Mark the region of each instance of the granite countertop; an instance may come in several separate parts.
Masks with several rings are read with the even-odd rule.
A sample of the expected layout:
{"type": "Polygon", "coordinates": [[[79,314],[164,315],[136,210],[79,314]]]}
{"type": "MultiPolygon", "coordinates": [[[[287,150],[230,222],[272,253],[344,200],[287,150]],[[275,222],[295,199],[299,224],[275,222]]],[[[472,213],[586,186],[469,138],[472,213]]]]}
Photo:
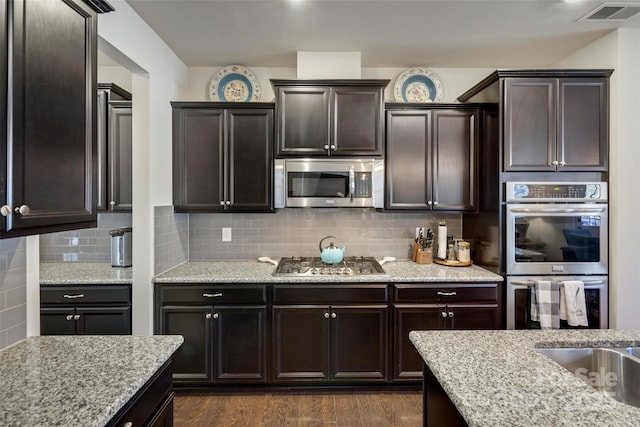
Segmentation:
{"type": "Polygon", "coordinates": [[[617,401],[598,392],[585,382],[555,362],[536,351],[535,347],[617,347],[640,346],[640,330],[556,330],[460,331],[449,330],[445,331],[410,331],[410,338],[424,360],[467,422],[471,426],[625,426],[640,425],[640,409],[617,401]]]}
{"type": "Polygon", "coordinates": [[[124,284],[132,284],[132,267],[112,267],[110,263],[91,263],[69,262],[56,263],[52,262],[44,262],[40,264],[40,285],[77,285],[124,284]]]}
{"type": "Polygon", "coordinates": [[[171,356],[183,341],[182,336],[47,336],[29,338],[0,352],[0,425],[45,426],[104,426],[135,394],[171,356]]]}
{"type": "Polygon", "coordinates": [[[449,267],[436,264],[420,264],[407,260],[401,260],[384,263],[383,268],[387,274],[381,275],[292,277],[273,276],[274,265],[251,260],[244,261],[218,261],[186,262],[172,269],[153,278],[155,283],[306,283],[334,283],[338,282],[353,283],[363,282],[370,283],[400,283],[419,282],[423,283],[434,282],[503,282],[503,277],[487,270],[473,265],[468,267],[449,267]]]}

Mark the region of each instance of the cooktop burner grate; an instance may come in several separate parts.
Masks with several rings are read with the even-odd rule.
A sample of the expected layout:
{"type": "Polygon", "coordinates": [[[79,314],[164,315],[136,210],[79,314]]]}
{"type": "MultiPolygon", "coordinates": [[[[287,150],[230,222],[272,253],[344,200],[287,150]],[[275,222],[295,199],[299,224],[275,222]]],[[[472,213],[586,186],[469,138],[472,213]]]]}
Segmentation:
{"type": "Polygon", "coordinates": [[[381,266],[375,258],[371,257],[352,257],[345,257],[342,262],[334,264],[323,263],[320,257],[287,257],[281,258],[273,275],[276,276],[308,276],[339,275],[348,276],[367,275],[386,274],[381,266]]]}

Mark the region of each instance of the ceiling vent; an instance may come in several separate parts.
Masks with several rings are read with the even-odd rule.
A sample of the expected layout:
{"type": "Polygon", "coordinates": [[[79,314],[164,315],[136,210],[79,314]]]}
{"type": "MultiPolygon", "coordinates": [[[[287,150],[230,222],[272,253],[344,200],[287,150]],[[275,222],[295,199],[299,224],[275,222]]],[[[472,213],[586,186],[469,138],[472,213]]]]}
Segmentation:
{"type": "Polygon", "coordinates": [[[628,20],[640,13],[640,3],[603,3],[583,17],[578,20],[581,21],[623,21],[628,20]]]}

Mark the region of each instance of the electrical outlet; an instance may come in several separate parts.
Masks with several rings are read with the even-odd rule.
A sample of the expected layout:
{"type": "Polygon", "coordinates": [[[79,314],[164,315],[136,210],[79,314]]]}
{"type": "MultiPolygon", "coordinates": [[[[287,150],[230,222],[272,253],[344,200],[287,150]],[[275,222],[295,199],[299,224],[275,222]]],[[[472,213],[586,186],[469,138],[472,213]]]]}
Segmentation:
{"type": "Polygon", "coordinates": [[[222,241],[224,242],[228,242],[232,241],[232,228],[225,227],[223,228],[222,229],[222,241]]]}

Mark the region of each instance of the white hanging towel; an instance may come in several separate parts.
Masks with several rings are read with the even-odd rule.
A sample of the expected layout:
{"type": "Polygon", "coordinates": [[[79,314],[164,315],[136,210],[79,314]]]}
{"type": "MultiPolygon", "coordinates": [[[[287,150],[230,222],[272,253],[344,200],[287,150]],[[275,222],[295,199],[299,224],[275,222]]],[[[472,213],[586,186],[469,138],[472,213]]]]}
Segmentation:
{"type": "Polygon", "coordinates": [[[563,281],[563,289],[560,294],[560,319],[566,320],[569,326],[581,326],[588,327],[588,322],[586,308],[586,304],[584,288],[584,281],[563,281]]]}

